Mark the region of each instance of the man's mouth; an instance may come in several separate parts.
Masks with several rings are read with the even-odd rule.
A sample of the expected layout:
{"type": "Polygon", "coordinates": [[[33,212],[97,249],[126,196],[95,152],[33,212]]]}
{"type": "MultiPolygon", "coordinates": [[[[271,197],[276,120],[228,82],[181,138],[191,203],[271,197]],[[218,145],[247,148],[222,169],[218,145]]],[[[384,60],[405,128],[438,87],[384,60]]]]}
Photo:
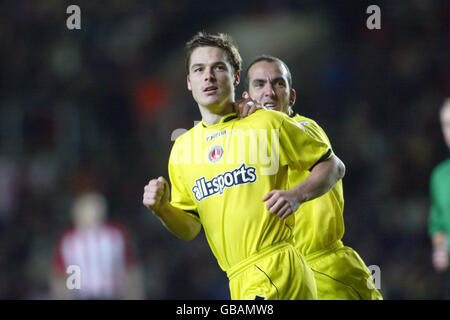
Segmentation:
{"type": "Polygon", "coordinates": [[[268,102],[263,104],[264,108],[272,110],[272,109],[276,109],[277,108],[277,104],[273,102],[268,102]]]}
{"type": "Polygon", "coordinates": [[[218,87],[214,86],[210,86],[206,87],[203,91],[203,92],[208,94],[209,93],[215,93],[218,89],[218,87]]]}

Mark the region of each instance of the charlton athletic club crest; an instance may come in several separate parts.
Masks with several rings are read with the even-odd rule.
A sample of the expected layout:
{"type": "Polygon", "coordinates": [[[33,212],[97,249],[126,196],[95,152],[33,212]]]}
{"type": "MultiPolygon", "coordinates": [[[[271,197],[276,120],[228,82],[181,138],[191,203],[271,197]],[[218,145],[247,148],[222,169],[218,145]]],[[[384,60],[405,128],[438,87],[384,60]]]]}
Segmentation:
{"type": "Polygon", "coordinates": [[[212,147],[209,153],[209,160],[214,163],[219,161],[222,157],[223,153],[223,148],[220,146],[216,146],[212,147]]]}

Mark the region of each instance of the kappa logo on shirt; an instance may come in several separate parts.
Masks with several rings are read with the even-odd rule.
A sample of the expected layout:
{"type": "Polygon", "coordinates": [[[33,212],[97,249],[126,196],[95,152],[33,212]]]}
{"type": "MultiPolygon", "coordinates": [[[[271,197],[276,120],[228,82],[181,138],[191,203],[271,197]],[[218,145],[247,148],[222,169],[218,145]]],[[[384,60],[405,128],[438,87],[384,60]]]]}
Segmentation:
{"type": "Polygon", "coordinates": [[[306,126],[312,124],[308,121],[299,121],[301,122],[294,120],[301,129],[306,132],[311,136],[313,136],[309,130],[304,126],[306,126]]]}
{"type": "Polygon", "coordinates": [[[227,130],[222,130],[222,131],[214,133],[214,134],[207,137],[205,138],[206,142],[208,142],[216,138],[224,135],[227,134],[227,130]]]}
{"type": "Polygon", "coordinates": [[[197,201],[201,201],[205,198],[212,196],[218,193],[222,194],[225,188],[230,188],[239,185],[244,184],[253,183],[257,180],[256,171],[256,167],[246,167],[244,162],[240,167],[235,169],[232,171],[227,171],[212,178],[211,180],[207,181],[205,177],[202,177],[196,180],[196,183],[192,190],[197,201]]]}

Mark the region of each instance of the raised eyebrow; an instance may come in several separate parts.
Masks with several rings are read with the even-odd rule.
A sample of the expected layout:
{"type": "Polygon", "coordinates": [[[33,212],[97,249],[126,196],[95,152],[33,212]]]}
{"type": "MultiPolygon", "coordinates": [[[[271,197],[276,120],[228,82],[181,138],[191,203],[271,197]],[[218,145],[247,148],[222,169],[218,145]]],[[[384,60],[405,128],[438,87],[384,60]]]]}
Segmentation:
{"type": "Polygon", "coordinates": [[[282,77],[277,77],[279,78],[274,78],[272,81],[272,83],[277,83],[275,82],[282,81],[284,83],[286,83],[285,79],[282,77]]]}
{"type": "Polygon", "coordinates": [[[254,85],[258,83],[264,83],[268,82],[264,79],[254,79],[252,82],[253,86],[254,85]]]}
{"type": "Polygon", "coordinates": [[[226,63],[222,61],[218,61],[218,62],[213,63],[213,67],[218,66],[218,65],[225,66],[226,68],[226,63]]]}
{"type": "Polygon", "coordinates": [[[197,64],[193,64],[190,69],[192,70],[193,69],[197,67],[201,67],[205,65],[204,64],[198,63],[197,64]]]}
{"type": "MultiPolygon", "coordinates": [[[[202,63],[196,63],[191,66],[191,70],[197,67],[203,67],[206,65],[202,63]]],[[[214,67],[214,66],[221,65],[226,66],[226,63],[225,63],[221,61],[217,61],[219,62],[215,62],[211,65],[214,67]]]]}

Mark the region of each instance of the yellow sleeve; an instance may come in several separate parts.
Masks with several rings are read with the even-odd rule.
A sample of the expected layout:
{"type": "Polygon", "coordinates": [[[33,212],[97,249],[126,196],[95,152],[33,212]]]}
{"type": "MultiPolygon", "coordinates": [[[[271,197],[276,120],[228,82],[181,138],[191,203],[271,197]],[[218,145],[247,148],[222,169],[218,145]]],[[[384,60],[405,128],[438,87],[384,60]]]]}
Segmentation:
{"type": "Polygon", "coordinates": [[[200,221],[196,203],[192,199],[188,190],[185,185],[184,180],[182,173],[182,168],[183,164],[180,160],[182,156],[180,153],[182,148],[178,148],[177,140],[174,145],[172,149],[169,161],[168,169],[171,186],[171,199],[170,204],[184,211],[200,221]]]}
{"type": "Polygon", "coordinates": [[[280,154],[280,160],[282,164],[291,166],[299,170],[310,170],[318,163],[331,157],[333,153],[325,134],[321,128],[311,121],[297,121],[291,118],[285,118],[280,128],[280,143],[281,147],[280,154]]]}
{"type": "Polygon", "coordinates": [[[295,116],[291,118],[303,128],[312,136],[328,144],[328,145],[332,149],[330,141],[325,132],[314,120],[298,115],[295,116]]]}

